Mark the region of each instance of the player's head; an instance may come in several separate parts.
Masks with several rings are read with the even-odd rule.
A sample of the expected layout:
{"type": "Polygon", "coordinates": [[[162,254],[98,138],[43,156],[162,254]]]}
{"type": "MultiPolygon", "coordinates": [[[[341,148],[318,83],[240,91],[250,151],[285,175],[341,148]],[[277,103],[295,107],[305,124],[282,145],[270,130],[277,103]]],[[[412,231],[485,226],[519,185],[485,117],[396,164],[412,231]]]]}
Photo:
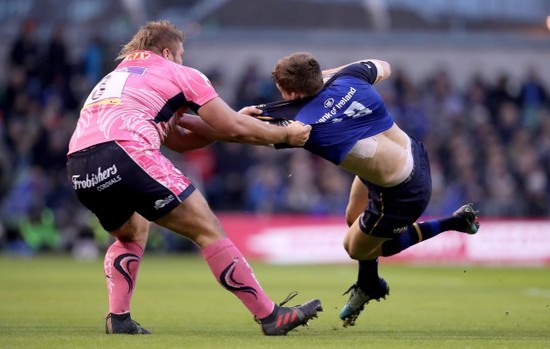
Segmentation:
{"type": "Polygon", "coordinates": [[[276,84],[284,99],[288,100],[316,95],[324,86],[320,64],[317,61],[311,54],[304,52],[297,52],[280,59],[277,63],[272,72],[272,76],[276,84]]]}
{"type": "Polygon", "coordinates": [[[116,59],[124,59],[127,55],[139,50],[150,50],[163,57],[179,64],[182,64],[183,56],[183,43],[185,39],[184,33],[177,28],[174,24],[166,20],[161,20],[157,21],[151,21],[142,26],[130,41],[124,45],[116,59]]]}

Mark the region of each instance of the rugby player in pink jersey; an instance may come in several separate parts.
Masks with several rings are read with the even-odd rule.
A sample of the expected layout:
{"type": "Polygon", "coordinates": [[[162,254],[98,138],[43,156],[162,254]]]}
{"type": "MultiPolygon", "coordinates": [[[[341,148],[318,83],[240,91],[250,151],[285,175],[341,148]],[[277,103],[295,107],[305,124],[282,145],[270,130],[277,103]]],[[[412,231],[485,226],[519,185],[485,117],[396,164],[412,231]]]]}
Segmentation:
{"type": "Polygon", "coordinates": [[[67,167],[69,179],[80,201],[97,216],[101,224],[116,240],[106,251],[104,264],[109,300],[109,312],[106,319],[106,333],[145,334],[151,333],[130,317],[130,305],[142,256],[147,243],[150,221],[190,239],[197,245],[217,281],[226,289],[238,297],[260,325],[264,335],[283,335],[300,325],[304,325],[322,309],[320,301],[316,299],[295,307],[285,307],[275,304],[263,290],[245,258],[226,235],[223,228],[202,195],[182,172],[160,153],[161,146],[180,152],[206,146],[211,140],[179,127],[177,123],[190,108],[223,140],[263,145],[285,143],[300,146],[307,141],[311,127],[297,122],[289,127],[274,126],[235,112],[220,98],[206,77],[195,69],[182,65],[184,34],[168,21],[147,22],[122,49],[118,58],[123,61],[98,83],[85,102],[69,146],[67,167]]]}

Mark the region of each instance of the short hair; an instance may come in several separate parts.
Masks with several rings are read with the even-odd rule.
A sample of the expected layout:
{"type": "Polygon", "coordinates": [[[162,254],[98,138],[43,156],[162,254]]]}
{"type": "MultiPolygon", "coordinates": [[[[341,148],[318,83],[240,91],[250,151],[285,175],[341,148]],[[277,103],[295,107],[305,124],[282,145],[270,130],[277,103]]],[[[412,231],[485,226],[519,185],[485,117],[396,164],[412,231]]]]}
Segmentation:
{"type": "Polygon", "coordinates": [[[272,76],[274,80],[284,91],[304,94],[311,97],[321,91],[324,85],[320,64],[317,61],[310,53],[304,52],[298,52],[282,58],[278,61],[272,72],[272,76]]]}
{"type": "Polygon", "coordinates": [[[145,50],[149,50],[154,52],[160,54],[164,48],[174,49],[173,45],[176,43],[183,43],[185,39],[184,33],[168,20],[161,20],[157,21],[151,21],[142,26],[129,42],[125,44],[119,53],[117,59],[124,59],[129,54],[136,51],[145,50]]]}

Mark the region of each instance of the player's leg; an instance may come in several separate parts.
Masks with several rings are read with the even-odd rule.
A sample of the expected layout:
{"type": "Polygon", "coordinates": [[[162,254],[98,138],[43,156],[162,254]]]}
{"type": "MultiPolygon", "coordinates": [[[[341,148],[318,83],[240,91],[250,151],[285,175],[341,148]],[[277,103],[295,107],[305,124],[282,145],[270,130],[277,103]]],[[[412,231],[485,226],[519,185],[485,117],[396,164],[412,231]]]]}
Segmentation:
{"type": "Polygon", "coordinates": [[[379,300],[389,294],[389,288],[386,282],[378,276],[378,258],[382,253],[382,246],[395,239],[394,228],[411,224],[420,216],[428,203],[431,190],[431,181],[429,177],[429,165],[426,153],[420,154],[422,149],[414,144],[415,162],[417,170],[412,170],[410,176],[402,183],[396,186],[388,188],[375,185],[366,181],[360,181],[368,191],[369,200],[366,209],[351,226],[345,238],[345,247],[350,257],[359,260],[359,268],[357,281],[350,289],[351,294],[348,301],[340,313],[340,317],[344,322],[344,326],[353,325],[366,304],[373,299],[379,300]]]}
{"type": "MultiPolygon", "coordinates": [[[[414,196],[410,200],[410,195],[403,190],[407,188],[403,185],[390,188],[381,187],[365,181],[355,179],[350,199],[363,200],[367,191],[368,203],[362,212],[350,227],[344,239],[344,247],[352,259],[358,260],[359,266],[357,280],[347,292],[351,293],[348,301],[339,313],[340,317],[344,322],[344,326],[354,325],[357,318],[368,302],[373,299],[380,300],[389,294],[389,288],[386,282],[378,275],[378,258],[382,253],[382,246],[395,237],[394,232],[395,228],[403,225],[407,225],[415,221],[424,210],[425,193],[415,186],[414,194],[421,193],[421,201],[414,196]],[[411,205],[416,202],[420,205],[411,205]]],[[[348,205],[348,213],[356,213],[360,205],[348,205]]],[[[421,183],[422,188],[429,183],[421,183]]],[[[352,217],[346,217],[350,221],[352,217]]]]}
{"type": "Polygon", "coordinates": [[[473,235],[478,232],[479,226],[477,212],[471,203],[463,206],[458,209],[449,217],[438,219],[430,220],[423,222],[418,222],[402,228],[396,229],[396,237],[390,240],[384,242],[379,250],[380,256],[392,256],[418,243],[429,239],[446,231],[455,231],[462,232],[473,235]]]}
{"type": "Polygon", "coordinates": [[[199,191],[195,190],[194,192],[169,213],[154,222],[189,239],[199,247],[203,256],[217,280],[221,285],[235,294],[244,304],[255,317],[262,318],[268,316],[273,310],[274,304],[261,288],[245,258],[227,237],[218,220],[209,208],[206,201],[199,191]]]}
{"type": "Polygon", "coordinates": [[[141,260],[148,236],[149,222],[138,214],[134,213],[128,221],[119,228],[108,232],[116,238],[115,242],[107,249],[104,262],[104,267],[109,295],[109,313],[118,314],[126,313],[130,311],[130,302],[132,297],[141,260]]]}
{"type": "Polygon", "coordinates": [[[344,239],[344,246],[351,258],[358,260],[358,269],[357,280],[344,294],[351,293],[347,302],[339,313],[340,318],[344,321],[344,327],[353,326],[357,318],[368,302],[374,299],[379,300],[386,297],[389,293],[389,287],[384,279],[379,276],[378,269],[378,257],[380,246],[388,239],[365,234],[360,227],[359,219],[357,219],[350,228],[344,239]]]}
{"type": "Polygon", "coordinates": [[[130,305],[136,283],[139,268],[148,237],[149,227],[149,222],[144,218],[135,212],[129,220],[119,228],[109,232],[117,239],[107,250],[104,261],[104,268],[107,286],[109,303],[109,314],[106,320],[106,333],[111,334],[149,334],[150,332],[131,319],[130,312],[130,305]]]}
{"type": "MultiPolygon", "coordinates": [[[[350,193],[350,197],[346,211],[346,220],[350,227],[344,239],[344,247],[352,259],[358,260],[358,271],[357,280],[344,294],[350,293],[349,299],[339,314],[341,319],[344,320],[344,326],[354,325],[357,318],[368,302],[373,299],[379,299],[385,297],[388,293],[388,287],[385,281],[378,275],[378,256],[381,244],[388,239],[365,234],[361,229],[359,220],[368,205],[368,201],[369,191],[366,185],[357,177],[353,181],[350,193]]],[[[376,196],[375,194],[374,201],[376,201],[376,196]]]]}
{"type": "Polygon", "coordinates": [[[267,335],[283,335],[295,327],[305,324],[310,319],[316,316],[322,309],[319,300],[313,300],[298,307],[286,308],[277,306],[264,291],[257,280],[253,271],[245,258],[233,243],[226,235],[220,223],[209,207],[206,201],[199,191],[196,190],[166,215],[155,221],[158,224],[190,239],[199,247],[204,258],[216,279],[223,287],[237,296],[262,326],[263,332],[267,335]]]}
{"type": "Polygon", "coordinates": [[[385,193],[393,197],[392,206],[387,208],[386,213],[394,224],[392,239],[383,243],[382,247],[379,252],[381,256],[390,256],[398,253],[420,242],[431,238],[445,231],[453,230],[473,234],[477,232],[479,225],[477,221],[477,213],[474,209],[472,204],[463,205],[449,217],[418,223],[414,223],[420,216],[428,205],[431,194],[431,173],[428,155],[422,143],[412,139],[411,143],[414,162],[414,168],[409,178],[403,183],[395,187],[387,189],[385,193]]]}
{"type": "Polygon", "coordinates": [[[116,142],[107,142],[68,156],[67,170],[77,196],[81,203],[97,216],[103,228],[114,236],[116,240],[108,249],[105,256],[104,264],[109,300],[109,314],[106,320],[106,333],[112,333],[144,334],[149,332],[133,321],[130,316],[130,305],[136,281],[139,266],[147,240],[149,223],[142,217],[134,212],[131,186],[135,179],[135,164],[119,146],[116,142]]]}
{"type": "Polygon", "coordinates": [[[378,264],[379,246],[387,239],[365,234],[360,228],[358,219],[363,213],[368,205],[368,187],[357,177],[354,178],[350,192],[350,197],[346,211],[346,220],[350,228],[344,239],[344,247],[352,259],[358,260],[358,280],[355,285],[360,287],[369,288],[370,285],[379,285],[378,264]]]}
{"type": "MultiPolygon", "coordinates": [[[[345,238],[346,249],[352,258],[359,259],[358,281],[347,291],[351,293],[348,301],[340,312],[340,317],[344,322],[344,327],[354,325],[357,318],[368,302],[374,299],[379,300],[389,294],[389,288],[386,282],[378,276],[378,258],[371,259],[376,256],[386,256],[395,254],[423,240],[427,239],[447,230],[455,230],[473,234],[477,231],[479,225],[476,220],[477,213],[470,204],[461,207],[450,217],[438,220],[433,220],[423,223],[415,223],[404,229],[398,229],[395,233],[400,235],[390,239],[364,233],[369,231],[373,217],[377,219],[379,229],[372,229],[371,234],[384,235],[385,231],[392,229],[383,229],[385,221],[382,215],[369,215],[368,209],[352,226],[345,238]]],[[[386,212],[388,216],[392,222],[391,212],[386,212]]]]}

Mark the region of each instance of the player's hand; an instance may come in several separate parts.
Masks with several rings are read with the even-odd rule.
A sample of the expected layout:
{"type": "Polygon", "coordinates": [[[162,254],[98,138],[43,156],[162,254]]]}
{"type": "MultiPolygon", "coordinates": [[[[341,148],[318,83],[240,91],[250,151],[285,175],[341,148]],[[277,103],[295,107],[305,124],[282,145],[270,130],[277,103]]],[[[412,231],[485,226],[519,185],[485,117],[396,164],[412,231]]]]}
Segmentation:
{"type": "Polygon", "coordinates": [[[252,116],[256,117],[262,115],[263,111],[260,109],[254,106],[247,106],[238,111],[240,114],[249,115],[247,116],[252,116]]]}
{"type": "Polygon", "coordinates": [[[310,125],[306,125],[298,121],[294,121],[296,122],[292,122],[287,126],[285,128],[287,131],[286,139],[286,143],[292,146],[303,146],[307,141],[312,128],[310,125]]]}

